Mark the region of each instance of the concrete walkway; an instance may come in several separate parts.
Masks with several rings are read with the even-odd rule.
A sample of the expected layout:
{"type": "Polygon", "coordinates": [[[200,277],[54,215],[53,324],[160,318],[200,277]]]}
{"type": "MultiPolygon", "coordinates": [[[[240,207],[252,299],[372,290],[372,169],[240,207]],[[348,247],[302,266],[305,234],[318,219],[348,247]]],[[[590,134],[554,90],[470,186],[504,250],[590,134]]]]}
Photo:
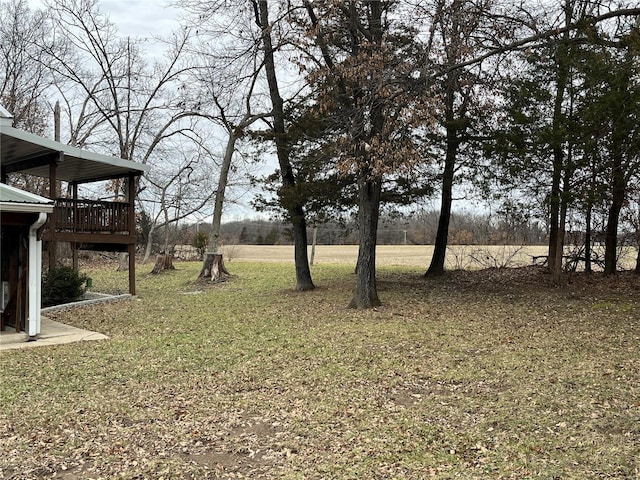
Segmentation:
{"type": "MultiPolygon", "coordinates": [[[[28,348],[43,346],[65,344],[83,341],[95,341],[109,339],[106,335],[99,333],[81,329],[48,319],[43,315],[41,319],[41,332],[36,341],[29,341],[28,333],[22,332],[6,331],[0,332],[0,351],[28,348]]],[[[92,293],[85,296],[85,299],[77,302],[45,308],[42,309],[42,313],[58,311],[89,305],[100,303],[108,303],[131,299],[131,295],[126,294],[122,295],[110,295],[104,294],[92,293]]]]}
{"type": "Polygon", "coordinates": [[[41,322],[41,333],[35,341],[27,341],[29,337],[27,333],[23,332],[16,333],[7,331],[0,333],[0,351],[64,344],[83,341],[87,341],[104,340],[110,338],[103,334],[82,329],[67,325],[42,317],[41,322]]]}

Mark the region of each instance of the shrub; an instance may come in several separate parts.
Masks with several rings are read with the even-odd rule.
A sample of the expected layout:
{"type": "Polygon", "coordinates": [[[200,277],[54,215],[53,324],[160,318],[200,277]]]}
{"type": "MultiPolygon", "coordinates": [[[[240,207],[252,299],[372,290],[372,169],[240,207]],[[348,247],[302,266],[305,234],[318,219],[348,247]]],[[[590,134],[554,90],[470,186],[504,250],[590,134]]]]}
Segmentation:
{"type": "Polygon", "coordinates": [[[202,232],[197,232],[193,238],[192,244],[196,249],[201,260],[208,245],[209,240],[209,236],[202,232]]]}
{"type": "Polygon", "coordinates": [[[75,271],[72,267],[66,266],[60,266],[51,269],[43,275],[42,282],[42,306],[46,307],[49,306],[67,303],[77,300],[83,296],[86,290],[85,285],[88,277],[75,271]]]}

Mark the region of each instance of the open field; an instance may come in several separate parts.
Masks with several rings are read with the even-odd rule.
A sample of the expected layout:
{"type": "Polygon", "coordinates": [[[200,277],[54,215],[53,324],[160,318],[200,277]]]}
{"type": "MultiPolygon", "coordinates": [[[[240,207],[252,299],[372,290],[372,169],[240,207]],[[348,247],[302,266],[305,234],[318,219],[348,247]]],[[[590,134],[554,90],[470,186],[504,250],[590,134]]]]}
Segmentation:
{"type": "MultiPolygon", "coordinates": [[[[447,269],[458,269],[461,265],[474,267],[474,262],[470,255],[475,252],[479,254],[487,252],[492,256],[503,257],[514,254],[513,262],[514,266],[524,266],[532,264],[532,255],[544,255],[546,251],[545,247],[532,246],[526,247],[496,246],[453,246],[448,249],[447,269]]],[[[391,265],[422,266],[427,267],[433,253],[433,245],[379,245],[377,249],[377,264],[382,265],[391,265]]],[[[246,261],[293,262],[293,246],[243,245],[224,246],[225,254],[233,260],[246,261]]],[[[354,265],[357,259],[358,245],[317,245],[315,252],[315,264],[335,264],[350,263],[354,265]]],[[[311,246],[308,251],[311,256],[311,246]]]]}
{"type": "MultiPolygon", "coordinates": [[[[449,270],[493,268],[531,266],[535,257],[539,259],[547,253],[547,247],[543,246],[456,245],[448,247],[445,268],[449,270]]],[[[433,245],[378,245],[377,250],[377,265],[415,266],[427,268],[433,253],[433,245]]],[[[273,262],[293,262],[293,246],[241,245],[230,245],[224,247],[226,259],[242,261],[273,262]]],[[[315,253],[315,264],[355,264],[357,259],[358,245],[317,245],[315,253]]],[[[620,269],[630,269],[635,266],[636,250],[628,247],[620,255],[620,269]]],[[[312,247],[308,248],[310,257],[312,247]]],[[[571,247],[567,247],[567,253],[571,247]]],[[[599,253],[603,256],[603,251],[599,253]]]]}
{"type": "MultiPolygon", "coordinates": [[[[318,289],[302,293],[293,291],[293,264],[243,261],[237,255],[228,266],[236,277],[215,287],[193,284],[201,263],[176,263],[177,270],[154,276],[140,269],[137,298],[128,302],[87,307],[55,314],[54,319],[107,334],[112,339],[2,353],[0,357],[0,479],[8,479],[354,479],[637,479],[640,471],[640,281],[629,273],[606,279],[599,276],[571,275],[565,288],[550,287],[548,276],[537,268],[450,273],[435,280],[421,277],[425,267],[381,266],[378,281],[383,307],[370,311],[346,310],[354,284],[353,266],[319,262],[312,270],[318,289]]],[[[126,285],[126,272],[87,267],[95,286],[126,285]]]]}

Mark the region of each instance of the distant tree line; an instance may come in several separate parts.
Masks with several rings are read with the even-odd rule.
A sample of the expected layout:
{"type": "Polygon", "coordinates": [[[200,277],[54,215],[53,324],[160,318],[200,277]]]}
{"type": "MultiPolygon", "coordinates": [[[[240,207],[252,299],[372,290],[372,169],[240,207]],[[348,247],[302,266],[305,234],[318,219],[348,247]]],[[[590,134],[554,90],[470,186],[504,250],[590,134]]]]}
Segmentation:
{"type": "MultiPolygon", "coordinates": [[[[449,243],[453,245],[544,245],[547,241],[547,234],[542,225],[535,221],[526,221],[521,219],[517,222],[503,214],[492,215],[464,212],[454,212],[451,217],[449,237],[449,243]]],[[[379,244],[390,245],[433,245],[437,235],[438,211],[431,210],[409,215],[383,215],[379,224],[378,234],[379,244]]],[[[247,218],[221,224],[221,244],[226,245],[293,245],[292,237],[289,225],[281,220],[268,220],[257,218],[247,218]]],[[[316,226],[316,244],[321,245],[355,245],[359,242],[357,220],[352,218],[342,221],[328,221],[316,226]]],[[[192,245],[200,249],[208,239],[208,223],[187,223],[177,229],[171,227],[168,234],[173,245],[192,245]]],[[[148,229],[139,223],[139,242],[141,250],[145,247],[148,229]]],[[[310,245],[314,235],[314,227],[308,227],[308,240],[310,245]]],[[[163,243],[154,243],[153,248],[156,253],[163,248],[163,243]]]]}

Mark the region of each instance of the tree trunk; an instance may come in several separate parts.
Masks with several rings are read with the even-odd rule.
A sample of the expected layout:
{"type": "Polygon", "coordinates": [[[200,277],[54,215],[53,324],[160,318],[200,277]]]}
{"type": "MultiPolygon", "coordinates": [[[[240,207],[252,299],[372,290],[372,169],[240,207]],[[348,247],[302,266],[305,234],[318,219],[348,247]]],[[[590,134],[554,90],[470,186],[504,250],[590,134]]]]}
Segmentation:
{"type": "Polygon", "coordinates": [[[314,264],[315,257],[315,253],[317,241],[317,233],[318,229],[317,225],[314,225],[312,237],[312,245],[310,261],[310,265],[313,266],[314,264]]]}
{"type": "Polygon", "coordinates": [[[614,161],[612,176],[612,202],[608,214],[605,241],[605,259],[604,274],[607,275],[615,274],[617,269],[617,234],[621,209],[623,207],[625,195],[625,183],[624,176],[622,172],[622,161],[621,154],[615,152],[613,161],[614,161]]]}
{"type": "Polygon", "coordinates": [[[448,243],[448,234],[451,215],[452,201],[452,191],[455,167],[458,145],[457,130],[451,126],[447,126],[447,145],[444,169],[443,173],[441,206],[435,243],[434,247],[434,251],[430,265],[425,275],[429,276],[443,275],[446,256],[446,251],[448,243]]]}
{"type": "Polygon", "coordinates": [[[557,272],[557,255],[559,230],[560,208],[560,183],[562,164],[554,159],[552,182],[550,198],[550,222],[549,231],[548,254],[548,267],[549,273],[554,274],[557,272]]]}
{"type": "Polygon", "coordinates": [[[588,199],[587,209],[585,223],[586,221],[585,240],[584,238],[585,246],[584,250],[585,254],[585,273],[592,273],[592,264],[591,259],[592,251],[591,247],[592,237],[592,217],[593,203],[591,199],[588,199]]]}
{"type": "Polygon", "coordinates": [[[157,255],[156,263],[153,269],[150,273],[154,274],[158,274],[165,270],[174,270],[175,268],[172,262],[173,256],[169,253],[165,253],[157,255]]]}
{"type": "MultiPolygon", "coordinates": [[[[452,68],[447,74],[445,81],[445,111],[444,126],[446,130],[446,146],[444,167],[443,171],[441,205],[433,255],[426,276],[440,275],[444,273],[453,198],[452,193],[457,156],[461,140],[460,135],[466,128],[466,115],[468,103],[466,99],[461,101],[456,107],[456,99],[461,91],[460,78],[462,73],[461,69],[452,68]]],[[[446,57],[451,68],[469,53],[465,51],[463,39],[466,35],[467,27],[464,22],[468,20],[464,2],[453,2],[449,7],[448,19],[440,18],[441,28],[448,32],[444,38],[446,57]]]]}
{"type": "Polygon", "coordinates": [[[153,240],[155,233],[156,228],[156,224],[154,220],[151,226],[148,234],[147,241],[145,248],[145,252],[142,263],[145,264],[148,262],[152,252],[153,240]]]}
{"type": "Polygon", "coordinates": [[[557,246],[555,252],[555,267],[552,273],[552,283],[555,285],[561,285],[562,283],[563,264],[564,244],[566,225],[567,206],[568,207],[567,201],[563,196],[561,204],[559,223],[557,235],[557,246]]]}
{"type": "Polygon", "coordinates": [[[639,209],[636,224],[636,230],[635,237],[637,253],[636,259],[636,263],[634,271],[634,274],[639,275],[640,275],[640,211],[639,209]]]}
{"type": "MultiPolygon", "coordinates": [[[[625,156],[630,148],[628,143],[627,136],[635,124],[629,126],[628,117],[625,111],[626,105],[615,105],[610,115],[612,119],[611,146],[611,184],[612,202],[609,210],[606,230],[605,245],[605,258],[604,275],[610,275],[615,274],[617,269],[617,245],[620,214],[625,201],[627,182],[625,167],[625,156]]],[[[632,72],[633,58],[629,46],[625,58],[624,66],[615,76],[610,88],[619,99],[628,99],[632,72]]]]}
{"type": "MultiPolygon", "coordinates": [[[[170,224],[168,214],[168,208],[165,204],[163,207],[164,221],[164,246],[161,253],[157,256],[156,263],[151,273],[156,274],[161,273],[162,270],[171,270],[175,269],[172,262],[173,256],[171,252],[174,249],[169,247],[170,232],[169,227],[170,224]]],[[[163,205],[164,203],[164,193],[163,195],[163,205]]]]}
{"type": "Polygon", "coordinates": [[[129,267],[129,262],[128,253],[124,252],[121,252],[119,256],[119,263],[117,269],[115,270],[119,272],[124,271],[128,271],[129,267]]]}
{"type": "MultiPolygon", "coordinates": [[[[359,248],[356,269],[356,287],[354,295],[349,305],[350,308],[363,309],[373,308],[381,304],[377,293],[376,270],[376,255],[377,233],[382,186],[382,174],[373,174],[371,168],[371,159],[364,146],[357,146],[355,158],[359,158],[358,174],[358,200],[359,248]]],[[[379,101],[374,97],[369,115],[370,131],[366,133],[367,128],[360,122],[352,122],[353,138],[369,138],[369,142],[383,135],[386,120],[383,107],[384,100],[379,101]]],[[[381,4],[377,2],[371,2],[370,29],[372,39],[377,45],[381,45],[383,36],[382,27],[382,13],[381,4]]],[[[355,3],[352,3],[352,28],[356,28],[357,22],[355,12],[355,3]]],[[[356,92],[354,105],[358,105],[359,100],[356,92]]],[[[351,53],[356,54],[357,48],[351,53]]]]}
{"type": "Polygon", "coordinates": [[[205,279],[215,283],[225,281],[232,274],[226,269],[222,253],[207,253],[204,257],[203,267],[199,275],[199,279],[205,279]]]}
{"type": "Polygon", "coordinates": [[[273,108],[273,130],[282,181],[281,201],[292,223],[292,230],[294,242],[294,253],[296,276],[296,290],[310,290],[315,288],[312,279],[308,260],[307,245],[307,232],[305,215],[303,204],[298,196],[289,194],[296,186],[295,176],[289,158],[291,149],[287,138],[285,124],[284,103],[279,91],[271,34],[271,27],[269,20],[267,0],[259,0],[256,15],[256,20],[262,30],[262,39],[264,47],[264,62],[270,97],[273,108]]]}
{"type": "Polygon", "coordinates": [[[221,219],[223,211],[225,193],[228,181],[228,176],[235,147],[236,141],[241,136],[240,130],[229,128],[228,133],[228,139],[218,181],[218,187],[216,192],[212,223],[207,249],[203,261],[203,266],[199,275],[198,279],[208,279],[212,282],[224,281],[230,274],[224,265],[223,254],[220,248],[220,237],[221,219]]]}
{"type": "Polygon", "coordinates": [[[564,168],[564,172],[563,181],[560,199],[560,215],[557,236],[557,247],[555,253],[556,257],[552,280],[555,285],[562,285],[563,264],[566,229],[566,223],[569,200],[569,193],[571,188],[570,182],[573,171],[573,152],[572,145],[569,144],[566,155],[566,160],[564,168]]]}
{"type": "MultiPolygon", "coordinates": [[[[562,276],[562,261],[564,234],[561,230],[561,224],[562,192],[560,186],[564,164],[564,136],[562,132],[564,99],[569,77],[569,51],[570,33],[568,29],[563,35],[563,38],[556,51],[556,64],[557,68],[556,79],[556,93],[555,97],[552,123],[553,135],[552,141],[553,163],[552,184],[550,198],[550,227],[548,261],[549,272],[552,274],[554,283],[559,284],[562,276]]],[[[566,26],[571,23],[573,10],[571,2],[567,1],[564,6],[565,20],[566,26]]]]}
{"type": "Polygon", "coordinates": [[[381,305],[377,292],[376,275],[376,249],[380,199],[382,182],[380,178],[369,178],[367,171],[359,174],[358,184],[359,198],[359,247],[356,271],[357,278],[355,294],[349,305],[349,308],[362,309],[372,308],[381,305]]]}

